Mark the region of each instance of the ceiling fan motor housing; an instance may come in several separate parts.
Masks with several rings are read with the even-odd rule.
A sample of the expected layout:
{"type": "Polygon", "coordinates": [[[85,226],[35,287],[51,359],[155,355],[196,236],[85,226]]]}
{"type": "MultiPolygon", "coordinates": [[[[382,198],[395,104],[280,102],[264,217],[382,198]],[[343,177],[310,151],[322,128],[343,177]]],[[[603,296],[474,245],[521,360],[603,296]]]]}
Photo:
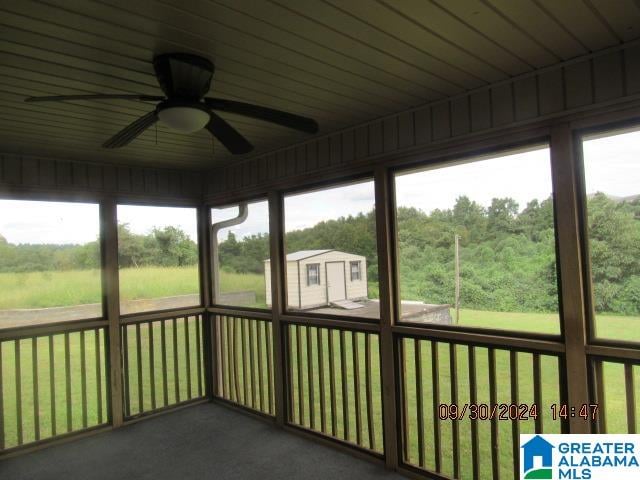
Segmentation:
{"type": "Polygon", "coordinates": [[[171,53],[155,56],[153,62],[154,69],[161,89],[170,100],[198,101],[209,92],[214,71],[214,65],[210,60],[196,55],[184,53],[171,53]]]}

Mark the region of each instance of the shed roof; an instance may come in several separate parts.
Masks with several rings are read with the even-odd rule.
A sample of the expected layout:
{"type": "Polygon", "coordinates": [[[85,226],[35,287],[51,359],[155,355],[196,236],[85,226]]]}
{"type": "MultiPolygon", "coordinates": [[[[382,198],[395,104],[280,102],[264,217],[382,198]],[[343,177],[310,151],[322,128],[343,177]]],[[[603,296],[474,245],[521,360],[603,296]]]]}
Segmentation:
{"type": "Polygon", "coordinates": [[[326,253],[333,251],[332,249],[321,249],[317,250],[303,250],[287,254],[287,261],[296,261],[301,260],[318,255],[326,253]]]}
{"type": "MultiPolygon", "coordinates": [[[[334,249],[320,249],[318,250],[303,250],[290,253],[286,256],[287,261],[298,261],[330,252],[337,251],[334,249]]],[[[350,255],[355,256],[362,257],[362,255],[354,254],[347,252],[340,252],[346,255],[350,255]]],[[[270,259],[266,259],[265,262],[270,262],[270,259]]]]}

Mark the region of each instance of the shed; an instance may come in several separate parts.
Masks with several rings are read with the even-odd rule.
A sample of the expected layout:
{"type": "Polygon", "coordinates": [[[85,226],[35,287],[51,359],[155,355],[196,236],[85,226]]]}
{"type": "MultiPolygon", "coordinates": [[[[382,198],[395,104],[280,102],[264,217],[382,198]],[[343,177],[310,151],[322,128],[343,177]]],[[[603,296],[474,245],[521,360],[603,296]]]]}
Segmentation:
{"type": "MultiPolygon", "coordinates": [[[[367,269],[365,256],[329,249],[323,250],[303,250],[287,254],[287,277],[288,307],[294,309],[306,309],[330,305],[341,300],[362,300],[367,298],[367,269]]],[[[266,304],[271,306],[271,275],[270,260],[266,259],[265,266],[266,304]]]]}

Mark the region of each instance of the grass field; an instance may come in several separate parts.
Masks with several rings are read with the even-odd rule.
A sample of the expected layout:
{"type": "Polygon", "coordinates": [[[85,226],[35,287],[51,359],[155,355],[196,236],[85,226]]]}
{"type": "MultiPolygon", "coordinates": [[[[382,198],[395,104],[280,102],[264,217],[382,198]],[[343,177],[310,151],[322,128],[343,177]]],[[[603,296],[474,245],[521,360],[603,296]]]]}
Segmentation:
{"type": "MultiPolygon", "coordinates": [[[[10,273],[0,273],[0,310],[56,307],[97,303],[101,302],[101,280],[99,270],[79,270],[77,271],[10,273]]],[[[120,293],[122,301],[157,298],[179,295],[194,294],[199,293],[199,280],[197,267],[149,267],[120,269],[120,293]]],[[[256,304],[265,305],[264,275],[256,274],[240,274],[222,271],[221,276],[221,292],[256,291],[256,304]]]]}
{"type": "MultiPolygon", "coordinates": [[[[99,300],[99,272],[84,271],[59,273],[0,274],[0,309],[55,306],[99,300]]],[[[24,429],[24,443],[33,440],[34,413],[32,340],[21,340],[20,345],[20,392],[17,392],[15,342],[3,342],[1,352],[4,434],[7,448],[16,442],[18,414],[24,429]]],[[[53,374],[56,399],[56,431],[77,430],[85,425],[81,407],[84,401],[78,373],[81,369],[80,334],[74,333],[69,336],[72,380],[68,386],[61,368],[65,361],[64,336],[55,336],[53,353],[56,364],[53,374]],[[66,401],[68,387],[72,408],[69,417],[66,401]]],[[[120,273],[123,297],[130,299],[197,292],[197,269],[145,269],[125,269],[120,273]]],[[[555,333],[560,332],[557,314],[493,312],[462,309],[460,325],[555,333]]],[[[85,339],[87,407],[86,425],[91,426],[106,420],[106,392],[104,355],[96,355],[96,345],[103,349],[104,339],[87,332],[85,339]]],[[[626,433],[624,370],[621,365],[607,363],[604,368],[608,433],[626,433]]],[[[449,403],[451,379],[458,379],[459,403],[470,403],[466,346],[459,346],[457,372],[449,371],[449,349],[443,343],[438,347],[440,403],[449,403]]],[[[49,345],[45,338],[36,341],[39,398],[38,414],[43,438],[51,435],[49,345]]],[[[427,467],[435,468],[433,444],[433,392],[430,344],[424,341],[419,363],[423,372],[424,417],[427,467]]],[[[405,341],[405,370],[407,400],[410,406],[408,419],[409,458],[412,463],[418,463],[417,436],[415,359],[413,341],[405,341]]],[[[548,432],[560,432],[560,422],[551,420],[549,404],[559,402],[558,360],[551,357],[542,357],[542,380],[544,428],[548,432]]],[[[640,317],[599,316],[600,335],[640,341],[640,330],[629,325],[639,325],[640,317]]],[[[264,293],[264,277],[260,275],[239,275],[222,272],[222,291],[253,290],[264,293]]],[[[520,353],[518,371],[520,403],[533,403],[532,359],[530,354],[520,353]]],[[[509,353],[496,351],[496,368],[498,383],[498,402],[510,402],[509,353]]],[[[503,478],[512,478],[511,422],[500,422],[499,431],[502,472],[503,478]]],[[[487,349],[477,347],[478,402],[489,403],[487,349]]],[[[490,421],[479,421],[482,478],[491,478],[490,421]]],[[[470,421],[459,421],[462,478],[470,478],[470,421]]],[[[149,392],[152,381],[148,359],[148,331],[141,330],[143,387],[146,393],[143,410],[151,409],[149,392]]],[[[377,448],[381,446],[381,412],[378,362],[374,357],[373,373],[375,432],[377,448]]],[[[443,472],[452,473],[451,447],[452,422],[442,421],[443,472]]],[[[131,342],[129,346],[132,413],[138,411],[136,355],[131,342]]],[[[169,350],[168,369],[169,403],[175,402],[173,363],[173,350],[169,350]]],[[[159,406],[162,398],[159,358],[155,355],[153,383],[159,406]]],[[[178,362],[184,368],[186,360],[182,328],[178,325],[178,362]]],[[[319,419],[317,368],[314,368],[315,400],[314,409],[319,419]]],[[[350,403],[354,399],[353,367],[348,379],[350,403]]],[[[533,432],[533,421],[521,422],[521,433],[533,432]]],[[[195,368],[193,327],[190,331],[191,363],[195,368]]],[[[640,368],[635,366],[636,385],[640,385],[640,368]]],[[[347,359],[351,362],[351,342],[347,340],[347,359]]],[[[306,373],[306,354],[302,354],[302,371],[306,373]]],[[[154,350],[159,342],[158,332],[154,329],[154,350]]],[[[180,397],[185,398],[185,385],[180,385],[180,397]]],[[[341,392],[337,389],[337,405],[341,406],[341,392]]],[[[355,420],[351,418],[351,433],[355,430],[355,420]]],[[[302,348],[307,349],[306,340],[303,335],[302,348]]],[[[309,402],[305,392],[302,403],[309,402]]],[[[310,411],[306,406],[306,424],[310,411]]],[[[340,414],[338,428],[343,428],[340,414]]],[[[318,348],[312,339],[312,350],[318,348]]]]}

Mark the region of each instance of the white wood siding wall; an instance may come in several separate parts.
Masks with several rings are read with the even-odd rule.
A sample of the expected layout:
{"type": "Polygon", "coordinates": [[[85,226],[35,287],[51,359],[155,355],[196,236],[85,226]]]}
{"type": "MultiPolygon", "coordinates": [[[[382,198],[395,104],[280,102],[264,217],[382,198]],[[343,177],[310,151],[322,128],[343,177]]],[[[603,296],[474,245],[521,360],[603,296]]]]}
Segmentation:
{"type": "MultiPolygon", "coordinates": [[[[304,273],[298,270],[298,262],[293,261],[291,262],[287,262],[287,270],[286,274],[287,286],[287,303],[290,308],[299,308],[299,285],[305,285],[306,285],[306,282],[303,284],[298,282],[298,277],[300,274],[300,282],[305,280],[304,273]]],[[[305,288],[304,286],[300,288],[305,288]]]]}
{"type": "MultiPolygon", "coordinates": [[[[287,263],[287,286],[288,304],[290,308],[299,308],[298,281],[298,267],[297,262],[293,261],[287,263]]],[[[265,262],[265,278],[266,304],[270,306],[271,304],[271,266],[270,262],[265,262]]]]}
{"type": "Polygon", "coordinates": [[[317,180],[319,173],[326,177],[332,174],[339,175],[340,171],[413,151],[418,147],[429,147],[482,132],[498,131],[507,127],[522,125],[640,97],[640,47],[636,41],[601,53],[590,55],[485,87],[460,95],[324,136],[265,155],[259,156],[215,170],[210,176],[205,196],[214,201],[227,195],[239,196],[252,189],[265,189],[296,180],[317,180]]]}

